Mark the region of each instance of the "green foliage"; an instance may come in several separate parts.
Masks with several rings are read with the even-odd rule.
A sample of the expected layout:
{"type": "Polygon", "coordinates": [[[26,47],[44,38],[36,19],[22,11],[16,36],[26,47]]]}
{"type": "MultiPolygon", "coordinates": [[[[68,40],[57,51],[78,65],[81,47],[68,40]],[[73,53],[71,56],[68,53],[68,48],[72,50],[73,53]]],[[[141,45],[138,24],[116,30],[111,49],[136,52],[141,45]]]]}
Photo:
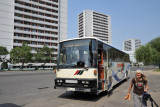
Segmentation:
{"type": "Polygon", "coordinates": [[[153,71],[157,71],[160,72],[160,69],[156,69],[153,71]]]}
{"type": "Polygon", "coordinates": [[[144,56],[143,51],[144,47],[143,44],[140,48],[136,49],[135,53],[135,57],[138,62],[142,62],[143,58],[143,54],[144,56]]]}
{"type": "Polygon", "coordinates": [[[148,44],[150,44],[152,48],[156,49],[159,53],[160,51],[160,37],[158,37],[154,39],[149,42],[148,44]]]}
{"type": "Polygon", "coordinates": [[[152,48],[152,56],[153,54],[152,60],[153,64],[157,64],[159,62],[160,58],[160,52],[159,52],[154,48],[152,48]]]}
{"type": "Polygon", "coordinates": [[[153,62],[154,64],[158,64],[160,69],[160,37],[158,37],[154,39],[149,42],[148,44],[151,45],[151,46],[153,50],[153,62]]]}
{"type": "Polygon", "coordinates": [[[1,65],[3,71],[3,69],[8,69],[8,65],[7,62],[3,62],[1,65]]]}
{"type": "Polygon", "coordinates": [[[4,62],[6,59],[6,57],[9,53],[6,48],[7,47],[0,46],[0,62],[4,62]]]}
{"type": "Polygon", "coordinates": [[[32,56],[31,51],[31,47],[29,46],[25,43],[23,43],[21,47],[16,47],[11,50],[10,55],[11,61],[14,63],[22,63],[22,65],[21,66],[23,70],[24,63],[27,63],[31,61],[32,56]]]}
{"type": "Polygon", "coordinates": [[[159,69],[160,67],[160,37],[159,37],[157,38],[156,38],[152,40],[148,43],[146,44],[148,45],[144,45],[140,47],[140,48],[135,51],[135,56],[137,61],[139,62],[143,62],[144,64],[148,64],[147,65],[152,63],[153,64],[159,64],[159,69]]]}
{"type": "Polygon", "coordinates": [[[38,68],[39,67],[35,66],[35,70],[38,70],[38,68]]]}
{"type": "Polygon", "coordinates": [[[57,66],[53,66],[53,70],[57,69],[57,66]]]}
{"type": "Polygon", "coordinates": [[[145,45],[143,46],[142,46],[135,51],[135,55],[136,59],[138,62],[142,62],[147,65],[151,64],[153,56],[152,51],[152,49],[150,45],[145,45]]]}
{"type": "Polygon", "coordinates": [[[37,54],[34,55],[34,60],[40,63],[40,62],[45,64],[42,65],[44,65],[49,61],[53,59],[51,55],[52,55],[53,49],[54,48],[50,48],[46,46],[42,46],[44,47],[39,50],[37,50],[37,54]]]}

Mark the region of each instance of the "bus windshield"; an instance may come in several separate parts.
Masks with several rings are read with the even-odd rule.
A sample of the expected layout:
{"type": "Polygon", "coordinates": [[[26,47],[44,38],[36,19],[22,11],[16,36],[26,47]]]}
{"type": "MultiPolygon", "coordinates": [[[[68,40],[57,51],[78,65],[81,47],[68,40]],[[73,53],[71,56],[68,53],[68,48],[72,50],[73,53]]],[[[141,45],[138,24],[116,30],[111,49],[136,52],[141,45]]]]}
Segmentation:
{"type": "Polygon", "coordinates": [[[87,39],[82,40],[84,39],[80,40],[75,40],[63,42],[60,43],[58,63],[58,68],[75,68],[92,67],[96,67],[97,64],[96,63],[97,61],[96,60],[93,56],[94,51],[96,51],[96,46],[94,42],[95,42],[95,40],[87,39]]]}

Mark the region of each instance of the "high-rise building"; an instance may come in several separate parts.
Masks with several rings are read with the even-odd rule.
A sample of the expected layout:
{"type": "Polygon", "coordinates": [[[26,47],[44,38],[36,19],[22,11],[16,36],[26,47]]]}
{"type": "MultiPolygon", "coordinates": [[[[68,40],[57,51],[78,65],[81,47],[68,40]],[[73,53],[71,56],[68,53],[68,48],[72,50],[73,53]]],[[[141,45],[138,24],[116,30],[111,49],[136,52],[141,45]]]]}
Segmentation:
{"type": "Polygon", "coordinates": [[[130,38],[132,39],[128,39],[124,41],[123,46],[123,50],[128,51],[134,51],[141,46],[141,41],[138,39],[130,38]]]}
{"type": "Polygon", "coordinates": [[[130,58],[130,61],[132,61],[132,63],[136,63],[135,54],[135,50],[141,46],[141,41],[138,39],[130,38],[132,39],[128,39],[124,41],[123,46],[123,51],[124,51],[129,54],[130,58]]]}
{"type": "Polygon", "coordinates": [[[54,60],[48,62],[46,65],[51,66],[53,65],[57,55],[58,45],[58,41],[62,40],[67,39],[67,0],[0,0],[0,46],[8,47],[7,48],[9,52],[13,47],[18,47],[22,45],[22,43],[27,42],[32,49],[32,53],[35,53],[37,49],[41,48],[45,45],[51,48],[54,48],[54,60]]]}
{"type": "Polygon", "coordinates": [[[109,44],[112,44],[111,26],[111,16],[99,13],[92,10],[84,10],[83,12],[78,15],[78,33],[79,37],[96,37],[104,41],[109,44]]]}

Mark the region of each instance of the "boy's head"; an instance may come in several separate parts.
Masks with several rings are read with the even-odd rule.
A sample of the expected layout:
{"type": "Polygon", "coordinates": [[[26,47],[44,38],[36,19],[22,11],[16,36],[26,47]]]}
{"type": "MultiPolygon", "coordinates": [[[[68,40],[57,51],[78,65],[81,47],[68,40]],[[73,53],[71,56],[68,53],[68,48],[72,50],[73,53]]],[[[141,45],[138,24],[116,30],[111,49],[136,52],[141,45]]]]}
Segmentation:
{"type": "Polygon", "coordinates": [[[137,69],[139,70],[136,70],[136,76],[137,78],[141,78],[142,74],[141,70],[137,69]]]}

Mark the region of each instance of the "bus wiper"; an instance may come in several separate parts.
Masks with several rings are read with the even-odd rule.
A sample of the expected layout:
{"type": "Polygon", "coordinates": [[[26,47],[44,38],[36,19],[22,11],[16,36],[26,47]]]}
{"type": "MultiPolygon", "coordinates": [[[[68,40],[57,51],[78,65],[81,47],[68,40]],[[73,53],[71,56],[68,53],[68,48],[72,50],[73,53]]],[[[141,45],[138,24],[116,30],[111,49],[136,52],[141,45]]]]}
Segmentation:
{"type": "Polygon", "coordinates": [[[82,67],[86,70],[88,71],[88,69],[89,68],[85,67],[85,62],[80,60],[80,61],[77,62],[77,67],[82,67]]]}
{"type": "Polygon", "coordinates": [[[85,67],[84,65],[84,69],[88,71],[88,67],[85,67]]]}

